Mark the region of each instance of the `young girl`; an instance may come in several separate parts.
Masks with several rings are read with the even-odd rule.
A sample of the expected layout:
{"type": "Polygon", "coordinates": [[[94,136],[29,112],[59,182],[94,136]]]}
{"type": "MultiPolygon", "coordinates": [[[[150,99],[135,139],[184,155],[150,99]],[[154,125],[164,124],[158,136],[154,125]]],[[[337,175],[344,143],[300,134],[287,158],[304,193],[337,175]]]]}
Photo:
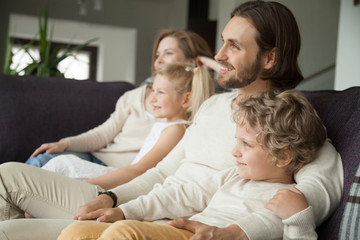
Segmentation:
{"type": "Polygon", "coordinates": [[[120,168],[108,167],[86,161],[76,157],[64,155],[53,158],[41,168],[51,171],[56,172],[69,177],[81,179],[90,179],[86,181],[92,184],[101,186],[105,189],[109,189],[129,181],[145,172],[148,169],[153,167],[167,155],[183,136],[186,128],[203,101],[210,97],[214,92],[214,83],[205,67],[194,68],[188,64],[170,64],[164,66],[155,72],[154,82],[152,88],[152,92],[149,97],[152,113],[155,118],[166,119],[166,122],[156,122],[153,126],[140,151],[132,162],[130,166],[120,168]]]}

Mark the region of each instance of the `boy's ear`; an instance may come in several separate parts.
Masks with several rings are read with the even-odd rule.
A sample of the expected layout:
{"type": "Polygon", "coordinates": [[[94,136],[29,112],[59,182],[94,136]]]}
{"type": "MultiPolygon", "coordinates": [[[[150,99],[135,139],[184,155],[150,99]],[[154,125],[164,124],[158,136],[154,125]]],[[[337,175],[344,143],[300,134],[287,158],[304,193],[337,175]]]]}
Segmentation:
{"type": "Polygon", "coordinates": [[[264,69],[271,69],[275,64],[277,60],[278,50],[277,48],[274,48],[272,49],[268,52],[267,52],[265,56],[264,69]]]}
{"type": "Polygon", "coordinates": [[[284,154],[286,156],[282,159],[278,160],[277,164],[276,165],[276,166],[281,168],[285,167],[291,162],[293,158],[293,154],[288,150],[286,150],[284,154]]]}
{"type": "Polygon", "coordinates": [[[192,93],[190,92],[186,92],[183,97],[182,103],[182,107],[184,108],[188,108],[190,106],[191,102],[192,93]]]}

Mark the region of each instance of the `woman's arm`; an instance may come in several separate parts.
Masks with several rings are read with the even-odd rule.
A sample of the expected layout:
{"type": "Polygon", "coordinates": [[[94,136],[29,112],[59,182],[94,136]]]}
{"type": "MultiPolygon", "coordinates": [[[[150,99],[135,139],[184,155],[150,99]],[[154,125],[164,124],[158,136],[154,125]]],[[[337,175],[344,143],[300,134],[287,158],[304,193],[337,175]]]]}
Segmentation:
{"type": "Polygon", "coordinates": [[[139,111],[144,105],[146,89],[144,85],[144,87],[134,89],[127,92],[122,95],[119,99],[116,104],[115,110],[110,116],[107,120],[100,125],[88,131],[75,136],[65,138],[69,143],[69,147],[65,150],[71,151],[86,152],[90,152],[98,150],[104,147],[114,139],[121,131],[128,118],[131,113],[131,108],[135,106],[139,111]]]}
{"type": "Polygon", "coordinates": [[[131,180],[147,171],[149,169],[155,167],[157,163],[161,161],[176,145],[180,141],[183,136],[185,132],[185,128],[184,124],[176,124],[168,127],[162,131],[158,140],[154,146],[140,161],[135,164],[121,168],[105,175],[95,178],[86,181],[91,184],[98,185],[105,189],[110,189],[130,181],[131,180]]]}

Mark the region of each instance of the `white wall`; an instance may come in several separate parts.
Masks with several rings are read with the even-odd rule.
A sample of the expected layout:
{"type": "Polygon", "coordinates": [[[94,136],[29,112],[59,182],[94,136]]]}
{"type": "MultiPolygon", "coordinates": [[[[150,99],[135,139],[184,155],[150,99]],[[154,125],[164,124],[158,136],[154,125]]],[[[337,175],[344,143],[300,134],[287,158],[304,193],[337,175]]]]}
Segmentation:
{"type": "Polygon", "coordinates": [[[353,1],[347,0],[341,0],[340,18],[339,27],[338,45],[337,52],[337,65],[335,73],[335,90],[342,90],[348,88],[352,86],[360,86],[360,6],[354,6],[353,1]]]}
{"type": "MultiPolygon", "coordinates": [[[[339,0],[303,0],[299,1],[281,0],[277,0],[281,3],[288,7],[293,13],[298,23],[302,39],[302,44],[299,59],[299,64],[305,78],[322,71],[330,66],[334,66],[336,59],[336,51],[338,30],[339,6],[339,0]]],[[[229,20],[231,11],[246,0],[218,0],[218,11],[217,50],[221,45],[221,33],[224,27],[229,20]]],[[[320,76],[303,83],[297,87],[304,90],[325,89],[332,89],[334,84],[334,69],[331,69],[320,76]]]]}
{"type": "MultiPolygon", "coordinates": [[[[48,26],[49,33],[52,27],[53,29],[53,33],[52,40],[69,43],[82,43],[93,38],[98,38],[98,40],[90,45],[98,46],[97,81],[113,81],[118,78],[135,84],[136,43],[136,39],[137,33],[136,29],[110,26],[88,23],[55,19],[49,19],[48,26]]],[[[38,30],[38,17],[16,14],[10,14],[10,36],[15,37],[24,37],[33,39],[38,30]]]]}

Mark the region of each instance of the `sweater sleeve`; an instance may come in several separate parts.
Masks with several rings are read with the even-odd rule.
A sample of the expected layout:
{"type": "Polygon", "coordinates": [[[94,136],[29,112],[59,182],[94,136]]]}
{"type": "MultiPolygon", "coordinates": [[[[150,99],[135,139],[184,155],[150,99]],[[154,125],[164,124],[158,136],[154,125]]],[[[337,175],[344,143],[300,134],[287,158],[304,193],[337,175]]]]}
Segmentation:
{"type": "Polygon", "coordinates": [[[329,141],[326,141],[323,146],[318,152],[314,161],[304,166],[295,176],[295,180],[297,183],[297,187],[305,196],[309,204],[313,208],[315,220],[317,226],[323,222],[336,208],[340,202],[342,194],[344,177],[343,174],[343,168],[341,158],[334,147],[329,141]]]}
{"type": "Polygon", "coordinates": [[[317,238],[317,234],[315,230],[316,227],[314,219],[313,210],[311,206],[309,206],[309,207],[298,213],[288,218],[283,220],[284,226],[284,232],[283,239],[286,240],[290,240],[294,239],[301,240],[316,240],[317,238]]]}
{"type": "Polygon", "coordinates": [[[247,236],[249,240],[264,239],[281,239],[283,232],[283,224],[281,220],[269,210],[264,208],[264,209],[254,212],[245,216],[239,216],[237,220],[234,224],[236,224],[244,231],[247,236]]]}
{"type": "Polygon", "coordinates": [[[162,161],[158,163],[156,167],[150,169],[143,174],[134,179],[129,182],[119,186],[111,190],[117,195],[118,199],[118,204],[124,203],[140,196],[148,193],[151,191],[155,184],[162,184],[168,176],[172,175],[180,165],[180,161],[184,158],[184,151],[183,146],[186,140],[186,134],[175,147],[162,161]]]}
{"type": "Polygon", "coordinates": [[[130,113],[130,107],[133,102],[144,101],[145,89],[142,87],[127,92],[122,96],[119,99],[116,104],[115,110],[105,122],[98,126],[84,133],[80,134],[76,136],[66,138],[64,139],[69,141],[69,146],[66,150],[73,151],[86,152],[90,152],[98,150],[103,148],[113,140],[117,134],[121,131],[124,124],[128,118],[130,113]]]}
{"type": "Polygon", "coordinates": [[[229,174],[232,169],[228,169],[220,172],[212,176],[197,182],[191,182],[184,184],[174,184],[166,187],[159,185],[154,188],[149,194],[141,196],[134,200],[119,206],[124,213],[126,219],[134,219],[139,220],[152,221],[166,218],[169,219],[173,219],[181,217],[189,217],[202,211],[208,204],[214,194],[226,181],[231,175],[229,174]]]}

